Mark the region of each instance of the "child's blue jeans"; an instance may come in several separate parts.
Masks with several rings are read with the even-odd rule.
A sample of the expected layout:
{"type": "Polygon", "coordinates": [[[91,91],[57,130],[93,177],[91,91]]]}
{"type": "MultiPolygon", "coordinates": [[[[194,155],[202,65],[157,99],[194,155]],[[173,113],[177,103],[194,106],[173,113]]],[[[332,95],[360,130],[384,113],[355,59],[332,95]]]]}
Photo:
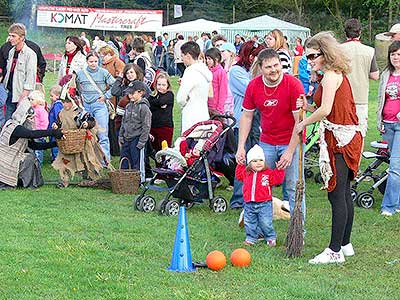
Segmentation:
{"type": "Polygon", "coordinates": [[[273,210],[272,201],[266,201],[262,202],[244,202],[244,221],[246,236],[246,240],[255,244],[258,240],[259,228],[263,234],[266,241],[276,239],[276,234],[273,225],[273,210]]]}
{"type": "Polygon", "coordinates": [[[130,162],[130,167],[133,169],[139,170],[141,174],[141,182],[145,182],[145,163],[144,165],[145,157],[145,147],[141,148],[143,149],[139,149],[138,150],[137,145],[139,141],[139,137],[135,137],[132,141],[124,141],[123,145],[122,146],[120,156],[122,160],[123,157],[127,157],[129,161],[125,160],[122,163],[121,169],[129,169],[129,164],[130,162]]]}
{"type": "MultiPolygon", "coordinates": [[[[35,155],[37,159],[39,162],[40,166],[44,165],[43,164],[44,154],[44,150],[35,150],[35,155]]],[[[37,142],[44,143],[46,142],[46,139],[44,138],[39,138],[34,140],[37,142]]]]}

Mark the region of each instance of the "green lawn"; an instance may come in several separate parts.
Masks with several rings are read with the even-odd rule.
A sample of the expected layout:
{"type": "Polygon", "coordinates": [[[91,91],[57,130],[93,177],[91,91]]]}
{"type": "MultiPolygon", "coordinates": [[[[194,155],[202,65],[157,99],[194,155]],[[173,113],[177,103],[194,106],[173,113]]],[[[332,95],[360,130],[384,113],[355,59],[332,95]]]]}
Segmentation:
{"type": "MultiPolygon", "coordinates": [[[[311,180],[306,187],[307,214],[304,256],[297,259],[286,259],[283,245],[287,228],[287,221],[276,221],[275,225],[278,236],[278,246],[272,250],[263,243],[249,249],[252,256],[252,264],[247,268],[237,268],[229,265],[219,272],[201,269],[194,273],[177,273],[166,271],[171,259],[177,218],[161,216],[155,212],[146,214],[132,209],[132,196],[112,194],[108,191],[71,187],[61,190],[52,185],[47,185],[37,190],[2,191],[0,204],[2,229],[0,233],[0,299],[28,300],[33,299],[116,299],[202,299],[206,300],[227,299],[348,299],[400,299],[400,289],[399,281],[400,267],[399,214],[387,219],[379,215],[379,208],[382,196],[376,192],[377,203],[369,210],[357,208],[352,240],[357,255],[347,259],[344,264],[320,266],[308,265],[307,260],[322,251],[329,244],[330,228],[330,209],[325,192],[320,190],[311,180]]],[[[204,261],[208,252],[217,249],[223,252],[228,258],[233,250],[242,246],[244,232],[237,226],[238,210],[219,215],[212,213],[206,204],[192,207],[187,213],[188,217],[192,255],[194,261],[204,261]]],[[[372,83],[370,100],[370,131],[366,142],[367,148],[371,140],[379,139],[374,125],[376,105],[377,83],[372,83]]],[[[44,166],[45,180],[55,180],[57,175],[48,164],[44,166]]],[[[55,74],[46,74],[46,87],[55,83],[55,74]]],[[[230,198],[225,183],[216,193],[230,198]]],[[[163,193],[152,193],[159,201],[163,193]]]]}

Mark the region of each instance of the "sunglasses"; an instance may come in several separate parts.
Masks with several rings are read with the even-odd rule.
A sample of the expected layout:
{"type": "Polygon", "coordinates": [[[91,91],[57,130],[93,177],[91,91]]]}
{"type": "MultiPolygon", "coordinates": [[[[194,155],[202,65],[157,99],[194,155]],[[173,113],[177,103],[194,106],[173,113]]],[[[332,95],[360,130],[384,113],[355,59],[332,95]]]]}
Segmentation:
{"type": "Polygon", "coordinates": [[[306,56],[307,60],[312,61],[316,60],[319,56],[323,55],[323,53],[321,52],[317,53],[310,54],[306,56]]]}

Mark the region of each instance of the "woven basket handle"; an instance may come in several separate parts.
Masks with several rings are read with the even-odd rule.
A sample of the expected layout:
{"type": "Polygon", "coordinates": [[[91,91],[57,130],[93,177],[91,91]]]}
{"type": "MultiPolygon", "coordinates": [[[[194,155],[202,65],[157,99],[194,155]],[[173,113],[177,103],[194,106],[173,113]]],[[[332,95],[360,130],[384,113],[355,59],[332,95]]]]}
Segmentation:
{"type": "Polygon", "coordinates": [[[122,162],[126,159],[128,162],[129,169],[132,169],[130,161],[127,157],[122,157],[120,161],[119,168],[120,170],[122,166],[122,162]]]}

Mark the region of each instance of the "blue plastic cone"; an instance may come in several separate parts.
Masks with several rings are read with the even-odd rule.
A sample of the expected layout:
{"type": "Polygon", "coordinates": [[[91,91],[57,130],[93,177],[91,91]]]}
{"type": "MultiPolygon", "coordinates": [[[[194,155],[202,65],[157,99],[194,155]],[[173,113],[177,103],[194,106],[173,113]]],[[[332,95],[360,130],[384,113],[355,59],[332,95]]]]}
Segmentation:
{"type": "Polygon", "coordinates": [[[172,257],[170,266],[168,269],[169,271],[182,272],[193,272],[197,269],[193,266],[190,245],[188,227],[187,223],[186,210],[185,206],[180,206],[178,218],[178,221],[172,257]]]}

